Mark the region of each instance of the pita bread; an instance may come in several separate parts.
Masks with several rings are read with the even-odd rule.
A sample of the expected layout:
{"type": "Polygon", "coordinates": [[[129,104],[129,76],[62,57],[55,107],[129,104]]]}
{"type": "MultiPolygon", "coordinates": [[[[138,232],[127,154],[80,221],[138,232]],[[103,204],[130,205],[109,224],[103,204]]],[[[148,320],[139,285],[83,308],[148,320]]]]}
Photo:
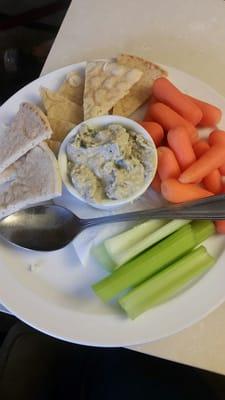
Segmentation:
{"type": "Polygon", "coordinates": [[[75,124],[79,124],[83,120],[83,116],[82,107],[60,95],[58,93],[46,88],[42,87],[40,90],[45,110],[49,118],[56,118],[61,120],[65,120],[75,124]]]}
{"type": "Polygon", "coordinates": [[[50,125],[52,129],[53,133],[51,137],[51,140],[62,142],[68,133],[72,130],[75,125],[75,124],[72,123],[64,120],[61,120],[53,118],[48,118],[50,125]]]}
{"type": "Polygon", "coordinates": [[[113,62],[95,61],[87,63],[86,67],[85,76],[84,101],[83,100],[84,114],[84,120],[101,115],[107,114],[112,107],[129,92],[130,88],[141,78],[142,72],[136,68],[132,68],[113,62]]]}
{"type": "MultiPolygon", "coordinates": [[[[44,142],[40,145],[35,147],[9,167],[9,171],[5,170],[2,175],[7,176],[8,183],[4,185],[0,186],[0,219],[18,210],[33,204],[48,200],[60,195],[62,189],[61,180],[58,168],[57,160],[52,152],[44,142]],[[9,178],[11,172],[11,180],[9,178]]],[[[0,182],[4,182],[4,178],[0,175],[0,182]]]]}
{"type": "Polygon", "coordinates": [[[117,62],[121,65],[124,65],[131,68],[137,68],[141,70],[143,74],[140,80],[130,89],[129,93],[118,102],[113,108],[113,114],[115,115],[128,116],[138,109],[139,107],[147,101],[151,94],[151,90],[154,80],[162,76],[166,76],[167,72],[155,64],[142,58],[130,55],[122,54],[117,58],[117,62]]]}
{"type": "Polygon", "coordinates": [[[57,158],[59,151],[59,150],[61,143],[59,141],[51,140],[52,139],[46,141],[46,142],[49,147],[53,153],[54,153],[57,158]]]}
{"type": "Polygon", "coordinates": [[[66,77],[65,81],[63,83],[60,87],[57,92],[58,93],[71,101],[76,103],[82,106],[83,101],[84,83],[84,77],[82,77],[80,73],[74,72],[70,72],[66,77]]]}
{"type": "Polygon", "coordinates": [[[43,141],[50,138],[52,134],[51,128],[47,118],[40,108],[31,103],[21,103],[18,111],[13,121],[9,127],[0,129],[0,141],[1,145],[0,158],[0,173],[10,165],[22,156],[28,151],[43,141]]]}
{"type": "Polygon", "coordinates": [[[14,179],[15,179],[16,175],[15,167],[13,166],[17,163],[13,163],[3,171],[0,175],[0,185],[9,182],[14,179]]]}

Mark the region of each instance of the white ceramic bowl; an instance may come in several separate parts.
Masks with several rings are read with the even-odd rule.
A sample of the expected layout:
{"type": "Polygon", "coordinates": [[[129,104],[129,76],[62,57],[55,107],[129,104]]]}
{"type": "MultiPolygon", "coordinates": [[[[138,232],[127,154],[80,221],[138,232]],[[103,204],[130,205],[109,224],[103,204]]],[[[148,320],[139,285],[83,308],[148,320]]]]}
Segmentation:
{"type": "Polygon", "coordinates": [[[157,167],[157,151],[154,143],[152,139],[146,130],[140,125],[136,122],[130,119],[124,117],[108,115],[109,116],[105,116],[97,117],[93,118],[81,123],[71,130],[62,143],[59,151],[58,160],[62,179],[65,186],[70,193],[76,198],[96,208],[101,209],[111,209],[122,206],[131,202],[132,202],[142,195],[147,189],[151,183],[155,175],[157,167]],[[124,199],[120,200],[113,200],[107,199],[100,202],[92,202],[87,200],[83,198],[77,190],[73,186],[68,175],[67,166],[68,160],[66,151],[68,142],[79,133],[80,128],[82,124],[86,124],[92,128],[104,128],[111,124],[119,124],[123,126],[128,129],[130,129],[141,135],[151,144],[153,150],[153,154],[152,161],[153,167],[148,177],[146,177],[144,184],[135,194],[124,199]]]}

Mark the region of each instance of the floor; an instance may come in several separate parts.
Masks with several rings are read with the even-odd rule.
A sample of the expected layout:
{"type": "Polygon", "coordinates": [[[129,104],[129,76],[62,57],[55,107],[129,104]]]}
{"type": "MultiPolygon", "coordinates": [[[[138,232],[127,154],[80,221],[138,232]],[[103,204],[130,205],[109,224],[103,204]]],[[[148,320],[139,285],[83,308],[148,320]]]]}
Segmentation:
{"type": "MultiPolygon", "coordinates": [[[[48,0],[0,0],[0,7],[0,105],[15,92],[24,85],[38,76],[56,35],[70,2],[66,0],[62,1],[48,0]]],[[[176,377],[178,385],[181,378],[186,382],[191,374],[200,378],[208,389],[209,397],[211,400],[217,399],[221,400],[225,399],[225,377],[172,363],[150,357],[135,354],[129,351],[126,355],[132,364],[133,357],[144,360],[152,370],[157,371],[159,384],[160,384],[160,379],[164,379],[163,371],[171,370],[171,374],[174,372],[173,380],[176,377]]],[[[56,343],[61,352],[60,357],[66,352],[70,353],[74,351],[85,353],[97,359],[99,355],[106,357],[113,366],[114,353],[123,356],[126,351],[118,349],[114,352],[112,350],[92,349],[56,341],[41,334],[37,333],[38,340],[47,342],[47,348],[51,348],[51,343],[56,343]]],[[[21,329],[30,333],[34,333],[34,331],[18,321],[15,317],[3,314],[0,314],[0,354],[2,349],[10,336],[17,326],[21,329]]],[[[0,376],[0,398],[4,399],[1,393],[1,373],[0,376]]],[[[18,357],[15,362],[16,364],[22,360],[18,357]]],[[[26,342],[22,345],[26,350],[26,342]]],[[[129,373],[123,371],[124,376],[129,373]]],[[[109,399],[109,395],[104,398],[109,399]]],[[[25,349],[23,354],[26,354],[25,349]]]]}

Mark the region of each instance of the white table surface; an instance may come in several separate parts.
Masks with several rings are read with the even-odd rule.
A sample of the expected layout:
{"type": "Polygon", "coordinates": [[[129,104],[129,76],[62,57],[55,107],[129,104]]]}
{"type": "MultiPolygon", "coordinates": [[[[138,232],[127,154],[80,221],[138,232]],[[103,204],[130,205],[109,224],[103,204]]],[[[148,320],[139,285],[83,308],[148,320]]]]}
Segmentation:
{"type": "MultiPolygon", "coordinates": [[[[118,0],[111,1],[101,0],[74,0],[71,4],[43,69],[42,73],[46,73],[66,65],[89,59],[110,57],[123,51],[146,57],[153,61],[173,66],[192,74],[208,83],[225,96],[225,1],[221,0],[118,0]]],[[[191,327],[173,336],[153,343],[132,347],[132,349],[141,352],[220,373],[225,374],[225,303],[203,320],[191,327]]]]}

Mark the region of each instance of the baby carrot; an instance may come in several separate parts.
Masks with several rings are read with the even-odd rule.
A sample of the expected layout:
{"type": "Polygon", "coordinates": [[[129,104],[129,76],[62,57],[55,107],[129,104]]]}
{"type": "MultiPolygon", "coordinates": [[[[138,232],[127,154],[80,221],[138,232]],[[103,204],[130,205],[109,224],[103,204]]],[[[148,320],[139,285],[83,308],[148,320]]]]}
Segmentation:
{"type": "Polygon", "coordinates": [[[182,183],[192,183],[199,182],[213,170],[220,167],[224,163],[225,155],[225,146],[217,145],[213,146],[208,150],[196,161],[180,175],[179,180],[182,183]]]}
{"type": "Polygon", "coordinates": [[[218,220],[214,221],[217,233],[221,234],[225,234],[225,220],[218,220]]]}
{"type": "Polygon", "coordinates": [[[219,144],[225,145],[225,131],[219,130],[215,130],[211,132],[208,138],[208,141],[210,145],[219,144]]]}
{"type": "Polygon", "coordinates": [[[224,176],[225,176],[225,164],[223,164],[219,169],[221,175],[224,176]]]}
{"type": "Polygon", "coordinates": [[[220,120],[222,116],[222,114],[221,110],[217,107],[213,105],[203,101],[195,98],[191,96],[186,95],[186,97],[199,107],[201,110],[203,115],[201,120],[199,124],[201,126],[212,127],[217,125],[220,120]]]}
{"type": "MultiPolygon", "coordinates": [[[[217,144],[225,145],[225,133],[224,131],[216,130],[212,132],[211,132],[209,136],[209,143],[210,145],[217,144]]],[[[225,174],[225,163],[219,168],[220,173],[224,176],[225,174]]]]}
{"type": "Polygon", "coordinates": [[[200,199],[206,197],[212,196],[214,194],[201,187],[194,184],[186,184],[180,183],[178,180],[170,178],[162,182],[161,187],[161,191],[164,198],[169,201],[173,203],[179,203],[194,200],[200,199]]]}
{"type": "MultiPolygon", "coordinates": [[[[214,193],[215,194],[217,194],[221,192],[222,183],[221,181],[221,177],[220,173],[218,169],[215,169],[209,173],[203,180],[204,185],[206,189],[214,193]]],[[[197,158],[200,158],[204,153],[210,149],[210,147],[207,141],[203,139],[196,142],[193,146],[194,150],[197,158]]]]}
{"type": "Polygon", "coordinates": [[[184,127],[178,127],[170,130],[167,135],[167,139],[169,146],[173,151],[175,154],[177,160],[182,171],[183,170],[184,170],[192,164],[196,159],[196,158],[190,139],[190,137],[184,127]]]}
{"type": "Polygon", "coordinates": [[[164,132],[162,127],[157,123],[156,122],[142,121],[138,121],[139,124],[144,127],[149,134],[152,138],[154,142],[157,147],[161,144],[162,141],[164,136],[164,132]]]}
{"type": "MultiPolygon", "coordinates": [[[[209,138],[209,144],[212,145],[216,144],[221,145],[225,145],[225,131],[219,130],[214,130],[214,131],[210,133],[209,138]]],[[[219,170],[222,176],[224,176],[225,174],[225,162],[224,164],[220,166],[219,170]]]]}
{"type": "Polygon", "coordinates": [[[170,131],[168,130],[173,129],[179,126],[181,126],[185,127],[188,132],[189,135],[192,143],[196,142],[198,139],[198,134],[196,129],[193,124],[186,120],[173,110],[169,107],[162,103],[155,103],[149,106],[149,117],[151,121],[154,121],[160,124],[165,131],[170,131]]]}
{"type": "Polygon", "coordinates": [[[157,172],[150,186],[153,190],[159,193],[161,192],[161,180],[158,173],[157,172]]]}
{"type": "Polygon", "coordinates": [[[159,101],[165,104],[170,107],[184,118],[195,126],[199,123],[202,118],[203,114],[199,107],[195,104],[189,99],[174,85],[166,78],[162,77],[155,80],[153,84],[152,91],[155,98],[159,101]]]}
{"type": "MultiPolygon", "coordinates": [[[[225,145],[225,131],[220,130],[216,130],[212,132],[211,132],[209,136],[209,141],[210,145],[218,144],[219,145],[225,145]]],[[[225,163],[222,163],[224,164],[220,166],[219,170],[222,176],[224,176],[225,174],[225,163]]]]}
{"type": "Polygon", "coordinates": [[[158,154],[158,166],[157,170],[160,178],[162,181],[169,178],[178,178],[180,175],[181,171],[179,165],[173,152],[171,149],[165,146],[161,146],[160,148],[159,146],[157,150],[158,154]]]}
{"type": "Polygon", "coordinates": [[[149,107],[153,104],[156,103],[156,100],[152,94],[149,100],[147,105],[147,109],[144,117],[144,121],[150,121],[149,111],[149,107]]]}
{"type": "Polygon", "coordinates": [[[217,194],[221,193],[222,185],[221,175],[218,169],[215,169],[209,173],[203,180],[204,187],[211,192],[215,193],[213,194],[217,194]]]}
{"type": "Polygon", "coordinates": [[[201,139],[200,140],[193,144],[193,149],[197,158],[201,157],[207,150],[209,150],[210,147],[207,141],[208,140],[201,139]]]}
{"type": "MultiPolygon", "coordinates": [[[[214,222],[216,229],[217,233],[221,234],[225,234],[225,220],[218,220],[214,221],[214,222]]],[[[225,193],[225,185],[222,185],[221,194],[224,193],[225,193]]]]}
{"type": "MultiPolygon", "coordinates": [[[[217,233],[221,234],[225,234],[225,220],[218,220],[214,221],[214,222],[216,229],[217,233]]],[[[221,190],[221,194],[224,193],[225,193],[225,185],[223,185],[221,190]]]]}

